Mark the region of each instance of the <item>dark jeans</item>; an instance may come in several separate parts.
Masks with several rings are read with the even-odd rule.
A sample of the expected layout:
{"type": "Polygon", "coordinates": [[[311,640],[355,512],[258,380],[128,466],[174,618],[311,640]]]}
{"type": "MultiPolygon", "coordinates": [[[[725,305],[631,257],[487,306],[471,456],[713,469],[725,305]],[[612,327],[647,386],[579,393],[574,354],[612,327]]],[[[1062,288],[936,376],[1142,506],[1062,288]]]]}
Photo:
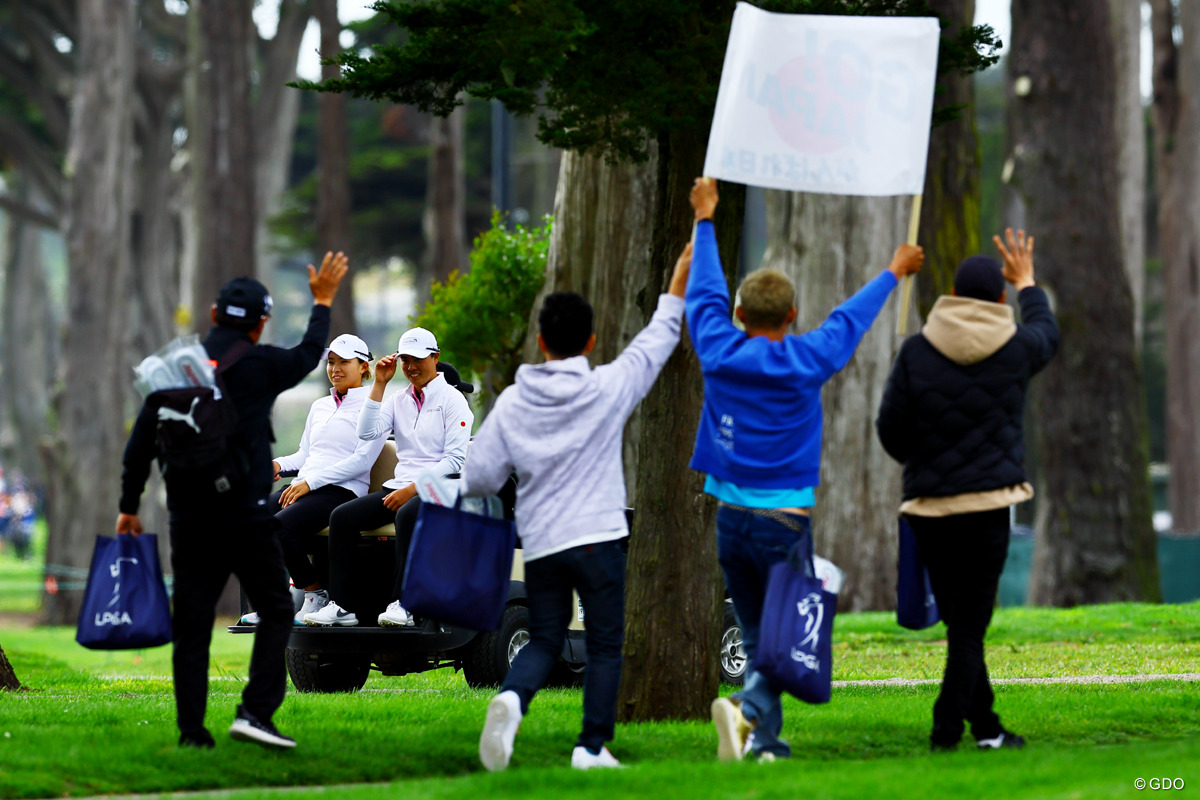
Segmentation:
{"type": "Polygon", "coordinates": [[[338,506],[329,519],[330,598],[341,604],[346,596],[356,597],[354,571],[351,567],[362,531],[375,530],[389,523],[395,524],[395,567],[391,600],[399,600],[408,553],[421,501],[416,495],[395,512],[384,506],[383,498],[394,490],[384,489],[338,506]]]}
{"type": "Polygon", "coordinates": [[[973,736],[977,739],[995,738],[1001,731],[1000,719],[993,710],[994,696],[988,677],[984,656],[984,639],[995,605],[999,580],[1006,559],[1010,529],[1009,508],[937,518],[906,516],[916,537],[921,558],[926,565],[940,614],[946,625],[948,646],[945,672],[939,696],[934,706],[931,742],[936,745],[952,746],[958,743],[964,731],[964,719],[970,723],[973,736]]]}
{"type": "Polygon", "coordinates": [[[531,639],[516,657],[501,689],[517,692],[524,713],[560,658],[574,610],[572,592],[577,591],[585,612],[587,661],[583,697],[583,727],[576,744],[597,752],[614,736],[616,705],[621,672],[624,617],[625,551],[620,540],[575,547],[525,563],[525,573],[531,639]]]}
{"type": "Polygon", "coordinates": [[[741,702],[742,711],[747,719],[756,723],[753,750],[756,755],[767,752],[780,757],[790,756],[790,746],[780,738],[782,727],[781,691],[760,673],[753,669],[768,578],[771,566],[785,560],[798,541],[809,559],[812,555],[811,524],[807,516],[795,515],[803,531],[797,532],[782,524],[758,514],[722,506],[717,515],[718,557],[741,630],[747,659],[744,689],[732,696],[741,702]]]}
{"type": "Polygon", "coordinates": [[[231,573],[237,576],[246,594],[261,617],[255,632],[247,683],[242,694],[242,706],[260,720],[269,721],[284,699],[286,675],[284,653],[293,625],[293,604],[273,518],[263,513],[245,520],[246,512],[224,511],[216,513],[190,515],[187,521],[173,519],[170,526],[171,558],[174,574],[173,647],[173,667],[178,726],[182,734],[196,737],[204,728],[208,683],[209,651],[217,602],[231,573]]]}
{"type": "Polygon", "coordinates": [[[268,507],[275,512],[275,518],[279,525],[278,531],[286,567],[296,587],[302,589],[315,583],[328,587],[328,546],[318,542],[318,534],[328,526],[331,514],[338,506],[356,499],[353,491],[342,486],[326,485],[310,492],[285,508],[280,508],[279,501],[283,491],[273,493],[268,501],[268,507]],[[309,554],[316,556],[315,564],[308,559],[309,554]]]}

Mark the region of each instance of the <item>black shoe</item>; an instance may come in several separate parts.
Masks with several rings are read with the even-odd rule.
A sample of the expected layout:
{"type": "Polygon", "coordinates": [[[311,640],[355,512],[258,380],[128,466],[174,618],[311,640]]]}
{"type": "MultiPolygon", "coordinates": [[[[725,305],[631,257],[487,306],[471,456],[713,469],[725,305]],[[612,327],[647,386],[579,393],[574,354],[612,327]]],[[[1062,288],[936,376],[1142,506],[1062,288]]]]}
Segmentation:
{"type": "Polygon", "coordinates": [[[211,749],[215,748],[215,742],[212,736],[207,730],[201,729],[200,732],[192,734],[181,734],[179,739],[178,746],[182,748],[211,749]]]}
{"type": "Polygon", "coordinates": [[[977,747],[982,750],[1007,748],[1010,749],[1021,749],[1025,744],[1025,739],[1021,736],[1013,733],[1002,728],[1000,732],[996,737],[989,739],[977,739],[977,747]]]}
{"type": "Polygon", "coordinates": [[[291,749],[296,747],[296,741],[280,733],[271,722],[263,722],[247,711],[243,707],[239,706],[236,719],[229,729],[229,735],[235,740],[239,741],[252,742],[268,747],[283,749],[291,749]]]}

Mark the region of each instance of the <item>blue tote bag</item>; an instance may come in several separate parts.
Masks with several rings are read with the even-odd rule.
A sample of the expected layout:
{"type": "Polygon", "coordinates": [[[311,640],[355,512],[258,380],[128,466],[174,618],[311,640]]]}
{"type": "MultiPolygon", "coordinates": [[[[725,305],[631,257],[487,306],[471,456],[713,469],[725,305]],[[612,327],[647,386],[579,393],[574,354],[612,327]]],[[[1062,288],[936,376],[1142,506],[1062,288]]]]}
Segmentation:
{"type": "Polygon", "coordinates": [[[926,629],[940,621],[940,615],[925,565],[921,558],[916,538],[908,522],[902,516],[899,521],[899,542],[897,596],[897,621],[900,626],[914,630],[926,629]]]}
{"type": "Polygon", "coordinates": [[[805,702],[816,704],[828,702],[831,694],[832,651],[831,642],[837,595],[825,590],[809,559],[795,546],[786,560],[771,566],[761,619],[757,654],[752,666],[766,677],[778,688],[805,702]]]}
{"type": "Polygon", "coordinates": [[[169,643],[172,637],[170,608],[162,573],[155,534],[136,535],[97,536],[75,640],[88,649],[108,650],[149,648],[169,643]]]}
{"type": "Polygon", "coordinates": [[[516,540],[515,525],[512,521],[464,511],[461,496],[454,506],[442,506],[432,503],[422,503],[414,530],[403,581],[401,602],[406,609],[415,615],[478,631],[489,631],[499,628],[506,603],[516,540]]]}

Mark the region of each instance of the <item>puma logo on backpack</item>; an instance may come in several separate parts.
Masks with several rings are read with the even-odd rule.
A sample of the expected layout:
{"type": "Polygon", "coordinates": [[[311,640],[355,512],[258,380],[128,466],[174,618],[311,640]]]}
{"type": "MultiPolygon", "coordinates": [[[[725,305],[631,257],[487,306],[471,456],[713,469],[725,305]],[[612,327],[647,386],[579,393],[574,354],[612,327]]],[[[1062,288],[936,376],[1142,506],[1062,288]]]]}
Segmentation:
{"type": "Polygon", "coordinates": [[[182,414],[172,408],[162,407],[158,408],[158,419],[160,423],[166,421],[177,421],[184,422],[198,434],[201,434],[201,429],[194,419],[194,413],[197,405],[202,399],[198,396],[193,398],[188,414],[182,414]]]}

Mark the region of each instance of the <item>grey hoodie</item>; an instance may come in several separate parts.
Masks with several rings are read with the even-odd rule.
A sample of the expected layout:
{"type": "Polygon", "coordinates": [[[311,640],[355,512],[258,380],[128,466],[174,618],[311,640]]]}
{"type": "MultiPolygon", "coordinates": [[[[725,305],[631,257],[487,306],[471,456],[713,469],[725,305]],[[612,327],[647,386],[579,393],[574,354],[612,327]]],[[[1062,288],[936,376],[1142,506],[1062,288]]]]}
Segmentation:
{"type": "Polygon", "coordinates": [[[504,390],[474,438],[462,476],[464,494],[472,496],[495,494],[514,470],[518,477],[516,520],[526,562],[577,546],[622,538],[628,535],[625,519],[626,491],[622,459],[623,430],[628,417],[648,391],[680,338],[684,299],[664,293],[651,320],[614,362],[591,370],[585,355],[518,368],[515,384],[504,390]]]}

